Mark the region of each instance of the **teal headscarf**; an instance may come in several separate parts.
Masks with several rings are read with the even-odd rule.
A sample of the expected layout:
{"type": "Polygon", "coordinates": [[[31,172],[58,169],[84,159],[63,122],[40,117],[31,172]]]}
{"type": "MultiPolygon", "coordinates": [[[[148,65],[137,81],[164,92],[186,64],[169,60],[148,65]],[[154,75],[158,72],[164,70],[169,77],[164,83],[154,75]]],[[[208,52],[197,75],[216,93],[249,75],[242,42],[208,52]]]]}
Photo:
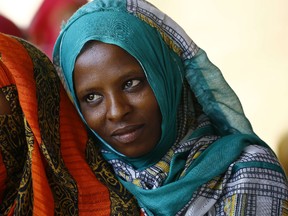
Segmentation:
{"type": "MultiPolygon", "coordinates": [[[[164,186],[151,190],[144,190],[128,182],[123,181],[124,185],[134,194],[143,208],[150,214],[163,215],[173,215],[187,203],[196,189],[214,177],[224,172],[231,163],[240,155],[242,150],[248,145],[262,142],[254,134],[250,124],[244,114],[240,103],[236,95],[226,82],[218,68],[210,62],[205,52],[197,46],[175,22],[152,5],[143,0],[95,0],[85,5],[76,12],[63,27],[54,48],[53,60],[57,67],[69,94],[82,117],[74,90],[73,73],[75,61],[82,48],[88,41],[95,40],[116,45],[122,48],[137,59],[142,66],[160,107],[162,118],[162,134],[159,142],[151,153],[139,158],[128,158],[115,150],[93,131],[103,149],[107,150],[104,156],[107,160],[118,159],[130,164],[138,169],[144,169],[156,163],[173,145],[177,136],[177,113],[183,88],[184,81],[189,83],[191,90],[196,97],[204,112],[210,119],[222,139],[218,140],[199,158],[189,168],[186,176],[175,182],[175,178],[168,178],[164,186]],[[168,191],[174,197],[162,199],[168,191]],[[216,160],[221,161],[217,167],[210,166],[216,160]],[[172,199],[174,208],[171,209],[172,199]]],[[[173,167],[178,170],[182,168],[180,163],[175,159],[170,171],[173,175],[173,167]]]]}
{"type": "MultiPolygon", "coordinates": [[[[74,64],[77,56],[86,42],[91,40],[95,40],[116,45],[124,49],[138,60],[142,66],[159,104],[163,119],[162,128],[162,136],[160,141],[153,152],[136,161],[134,159],[136,167],[143,167],[156,162],[153,159],[165,154],[174,142],[176,135],[176,115],[179,102],[181,97],[182,81],[184,78],[184,71],[182,61],[174,52],[170,52],[169,48],[162,39],[159,32],[133,15],[126,12],[126,1],[107,1],[106,5],[101,0],[89,3],[86,8],[96,7],[100,13],[93,12],[84,14],[79,17],[77,15],[75,21],[71,20],[63,30],[62,39],[59,38],[56,45],[60,50],[60,63],[70,92],[74,101],[77,101],[74,90],[73,83],[73,74],[74,64]],[[103,10],[103,8],[109,8],[109,10],[103,10]],[[143,37],[148,34],[150,37],[143,37]],[[66,53],[62,56],[61,53],[66,53]]],[[[123,157],[123,155],[117,152],[108,144],[101,139],[102,146],[123,157]]],[[[126,158],[130,162],[132,159],[126,158]]]]}

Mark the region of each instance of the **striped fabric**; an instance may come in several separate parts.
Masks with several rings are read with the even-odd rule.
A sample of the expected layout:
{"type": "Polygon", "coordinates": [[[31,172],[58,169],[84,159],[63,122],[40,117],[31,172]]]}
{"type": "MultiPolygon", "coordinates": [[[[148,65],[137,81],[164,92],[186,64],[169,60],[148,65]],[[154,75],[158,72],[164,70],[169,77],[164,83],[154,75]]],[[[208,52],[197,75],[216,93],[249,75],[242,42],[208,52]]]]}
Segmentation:
{"type": "Polygon", "coordinates": [[[283,175],[283,171],[281,170],[276,171],[270,166],[279,166],[279,163],[273,152],[269,149],[256,145],[251,145],[246,147],[239,159],[230,165],[227,171],[222,175],[216,177],[200,187],[186,206],[176,214],[179,215],[215,215],[220,216],[229,215],[227,216],[249,215],[270,216],[287,215],[287,201],[288,197],[287,186],[287,181],[283,175]]]}
{"type": "MultiPolygon", "coordinates": [[[[10,112],[1,112],[0,119],[0,215],[115,215],[140,215],[140,210],[134,198],[113,175],[107,162],[100,156],[98,148],[88,136],[82,122],[62,87],[52,64],[49,59],[32,45],[23,40],[0,34],[0,51],[1,55],[0,66],[0,93],[1,105],[7,100],[10,105],[10,112]]],[[[0,111],[4,107],[0,106],[0,111]]]]}

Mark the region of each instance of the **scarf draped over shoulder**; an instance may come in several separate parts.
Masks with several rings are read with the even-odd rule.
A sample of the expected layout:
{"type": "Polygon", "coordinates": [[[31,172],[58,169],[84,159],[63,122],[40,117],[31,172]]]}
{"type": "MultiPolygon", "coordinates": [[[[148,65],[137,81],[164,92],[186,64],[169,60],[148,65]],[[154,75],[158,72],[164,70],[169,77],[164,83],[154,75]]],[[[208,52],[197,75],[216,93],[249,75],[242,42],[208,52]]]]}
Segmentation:
{"type": "MultiPolygon", "coordinates": [[[[73,79],[74,64],[82,48],[88,41],[95,40],[119,46],[135,58],[142,67],[159,105],[162,116],[162,132],[160,140],[151,152],[138,158],[129,158],[114,149],[93,130],[94,138],[101,149],[103,156],[113,167],[120,180],[137,199],[139,204],[148,215],[179,215],[186,211],[191,210],[191,215],[201,215],[199,206],[206,202],[202,210],[206,213],[221,195],[217,186],[224,185],[231,173],[237,170],[232,168],[236,161],[253,145],[266,149],[270,148],[254,133],[249,121],[244,114],[241,104],[237,96],[225,80],[221,72],[209,59],[203,49],[199,48],[180,26],[168,16],[149,3],[144,0],[95,0],[88,3],[81,8],[64,24],[54,47],[53,60],[66,89],[84,122],[75,93],[73,79]],[[211,197],[202,196],[203,187],[213,191],[211,197]]],[[[283,177],[283,172],[277,161],[274,154],[267,150],[271,157],[271,161],[240,164],[238,168],[262,166],[278,173],[283,177]]],[[[280,186],[287,189],[284,177],[280,186]]]]}
{"type": "Polygon", "coordinates": [[[1,102],[6,100],[8,107],[0,113],[0,215],[106,215],[116,215],[120,214],[135,215],[140,215],[140,210],[134,198],[113,175],[113,173],[108,164],[101,156],[97,147],[89,137],[83,124],[60,82],[53,65],[45,55],[32,45],[22,39],[0,33],[0,88],[1,102]]]}

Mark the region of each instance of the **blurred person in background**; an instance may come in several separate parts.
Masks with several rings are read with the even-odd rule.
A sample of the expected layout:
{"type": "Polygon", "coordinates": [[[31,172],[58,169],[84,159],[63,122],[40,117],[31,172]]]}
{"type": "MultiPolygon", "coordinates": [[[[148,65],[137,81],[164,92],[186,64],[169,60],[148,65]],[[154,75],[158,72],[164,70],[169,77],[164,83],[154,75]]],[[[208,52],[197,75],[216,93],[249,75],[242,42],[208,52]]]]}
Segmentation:
{"type": "Polygon", "coordinates": [[[23,30],[18,27],[15,23],[6,17],[0,14],[0,32],[7,34],[12,35],[23,38],[25,38],[25,35],[23,30]]]}
{"type": "Polygon", "coordinates": [[[65,22],[79,7],[87,2],[87,0],[44,0],[39,9],[36,13],[29,26],[27,30],[28,40],[35,44],[39,48],[51,58],[53,47],[59,32],[62,22],[65,22]]]}

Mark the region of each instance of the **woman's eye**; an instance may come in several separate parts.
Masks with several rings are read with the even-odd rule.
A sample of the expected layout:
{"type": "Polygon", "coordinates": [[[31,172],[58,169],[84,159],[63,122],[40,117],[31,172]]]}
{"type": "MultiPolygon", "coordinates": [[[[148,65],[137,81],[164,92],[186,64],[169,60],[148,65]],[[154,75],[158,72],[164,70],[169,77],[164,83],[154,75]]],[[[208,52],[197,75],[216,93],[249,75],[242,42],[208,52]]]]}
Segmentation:
{"type": "Polygon", "coordinates": [[[85,99],[87,103],[95,103],[97,101],[101,98],[101,95],[94,94],[90,94],[88,95],[87,95],[85,99]]]}
{"type": "Polygon", "coordinates": [[[130,89],[135,87],[139,85],[141,81],[139,80],[135,80],[137,79],[133,80],[130,80],[125,83],[124,88],[125,89],[130,89]]]}

